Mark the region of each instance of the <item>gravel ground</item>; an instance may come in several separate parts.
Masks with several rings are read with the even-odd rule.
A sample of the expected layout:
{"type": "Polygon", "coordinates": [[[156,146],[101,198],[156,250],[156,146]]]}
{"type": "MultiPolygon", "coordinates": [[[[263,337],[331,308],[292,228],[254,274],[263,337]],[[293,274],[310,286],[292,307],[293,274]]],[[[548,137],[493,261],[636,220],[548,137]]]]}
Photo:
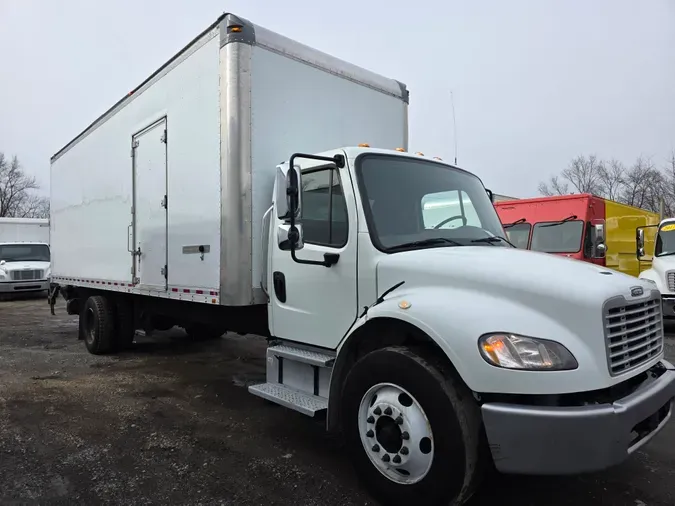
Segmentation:
{"type": "MultiPolygon", "coordinates": [[[[191,343],[179,330],[163,333],[159,339],[139,338],[131,351],[112,357],[93,357],[76,338],[77,321],[58,306],[56,316],[50,316],[45,299],[0,302],[0,504],[153,504],[228,505],[375,505],[360,489],[338,440],[326,434],[320,423],[247,394],[246,385],[264,379],[264,340],[229,336],[211,343],[191,343]]],[[[675,424],[671,423],[658,437],[621,466],[602,473],[572,478],[534,478],[491,476],[471,505],[576,505],[651,506],[675,504],[675,424]]],[[[675,340],[668,340],[667,357],[675,359],[675,340]]]]}

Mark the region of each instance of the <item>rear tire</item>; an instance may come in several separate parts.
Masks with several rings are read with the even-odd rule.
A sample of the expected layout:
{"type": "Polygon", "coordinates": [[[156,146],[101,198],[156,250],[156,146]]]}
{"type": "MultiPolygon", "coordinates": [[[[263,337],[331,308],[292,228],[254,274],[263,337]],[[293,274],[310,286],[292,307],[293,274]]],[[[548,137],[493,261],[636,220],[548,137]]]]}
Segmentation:
{"type": "Polygon", "coordinates": [[[88,298],[85,303],[80,316],[80,329],[88,351],[95,355],[107,354],[114,351],[114,336],[115,332],[113,304],[104,296],[96,295],[88,298]]]}
{"type": "Polygon", "coordinates": [[[342,422],[348,447],[356,472],[364,486],[380,503],[394,506],[415,504],[459,506],[469,500],[480,481],[486,462],[485,446],[479,408],[467,387],[454,377],[449,367],[425,349],[411,349],[399,345],[372,351],[357,361],[346,378],[342,394],[342,422]]]}

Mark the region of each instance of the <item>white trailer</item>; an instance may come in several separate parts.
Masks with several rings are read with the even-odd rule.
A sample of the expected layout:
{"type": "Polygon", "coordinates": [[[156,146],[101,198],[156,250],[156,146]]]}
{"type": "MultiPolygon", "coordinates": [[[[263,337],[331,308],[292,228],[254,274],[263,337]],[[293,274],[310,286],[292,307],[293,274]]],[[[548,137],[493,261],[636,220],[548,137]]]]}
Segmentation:
{"type": "Polygon", "coordinates": [[[0,218],[0,294],[3,295],[30,292],[46,292],[50,286],[50,258],[49,243],[50,231],[48,219],[21,218],[0,218]]]}
{"type": "Polygon", "coordinates": [[[268,336],[267,383],[251,386],[249,392],[310,416],[325,415],[328,430],[343,432],[359,476],[382,504],[462,504],[472,495],[490,458],[503,473],[566,474],[596,470],[617,464],[659,432],[670,417],[675,388],[675,369],[664,360],[662,319],[658,292],[651,284],[593,265],[510,247],[487,191],[478,177],[446,163],[407,152],[407,92],[404,86],[304,46],[227,13],[52,158],[52,234],[54,286],[49,303],[61,292],[70,314],[80,314],[80,337],[92,353],[111,353],[132,343],[135,329],[165,329],[178,324],[196,337],[219,337],[225,330],[268,336]]]}

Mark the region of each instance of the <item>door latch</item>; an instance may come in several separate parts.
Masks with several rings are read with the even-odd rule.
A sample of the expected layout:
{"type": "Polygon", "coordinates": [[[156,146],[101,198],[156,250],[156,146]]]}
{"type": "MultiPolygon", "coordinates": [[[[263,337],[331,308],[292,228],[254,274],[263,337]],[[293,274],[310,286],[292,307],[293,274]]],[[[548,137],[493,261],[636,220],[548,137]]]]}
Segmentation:
{"type": "Polygon", "coordinates": [[[165,277],[166,279],[168,276],[168,266],[165,265],[165,266],[161,268],[161,275],[165,277]]]}

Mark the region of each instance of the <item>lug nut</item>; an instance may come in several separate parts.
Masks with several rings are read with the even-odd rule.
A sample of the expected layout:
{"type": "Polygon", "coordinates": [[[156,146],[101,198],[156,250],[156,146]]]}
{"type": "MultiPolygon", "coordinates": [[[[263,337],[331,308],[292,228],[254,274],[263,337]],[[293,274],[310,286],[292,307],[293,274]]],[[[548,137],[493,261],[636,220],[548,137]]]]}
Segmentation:
{"type": "Polygon", "coordinates": [[[398,454],[393,457],[393,463],[398,464],[402,463],[401,462],[401,458],[398,454]]]}
{"type": "Polygon", "coordinates": [[[371,438],[375,435],[374,434],[373,430],[368,430],[366,434],[367,437],[371,438]]]}
{"type": "Polygon", "coordinates": [[[378,444],[376,444],[372,447],[372,451],[375,452],[379,452],[380,450],[380,448],[378,444]]]}
{"type": "Polygon", "coordinates": [[[410,437],[408,432],[407,431],[403,431],[401,434],[401,438],[404,440],[408,440],[410,437]]]}
{"type": "Polygon", "coordinates": [[[400,415],[395,419],[397,420],[395,420],[398,425],[402,425],[403,423],[403,419],[401,415],[400,415]]]}
{"type": "Polygon", "coordinates": [[[389,416],[392,414],[392,410],[391,407],[387,407],[384,412],[385,415],[389,416]]]}
{"type": "Polygon", "coordinates": [[[407,447],[403,446],[400,450],[400,454],[403,455],[408,455],[409,451],[407,447]]]}
{"type": "Polygon", "coordinates": [[[375,408],[373,412],[374,412],[374,414],[378,416],[382,414],[382,412],[379,406],[375,408]]]}
{"type": "Polygon", "coordinates": [[[376,421],[375,420],[373,416],[372,415],[367,418],[367,423],[372,424],[376,421]]]}
{"type": "Polygon", "coordinates": [[[390,456],[388,454],[384,454],[386,455],[383,455],[382,460],[384,462],[389,462],[390,460],[390,456]]]}

